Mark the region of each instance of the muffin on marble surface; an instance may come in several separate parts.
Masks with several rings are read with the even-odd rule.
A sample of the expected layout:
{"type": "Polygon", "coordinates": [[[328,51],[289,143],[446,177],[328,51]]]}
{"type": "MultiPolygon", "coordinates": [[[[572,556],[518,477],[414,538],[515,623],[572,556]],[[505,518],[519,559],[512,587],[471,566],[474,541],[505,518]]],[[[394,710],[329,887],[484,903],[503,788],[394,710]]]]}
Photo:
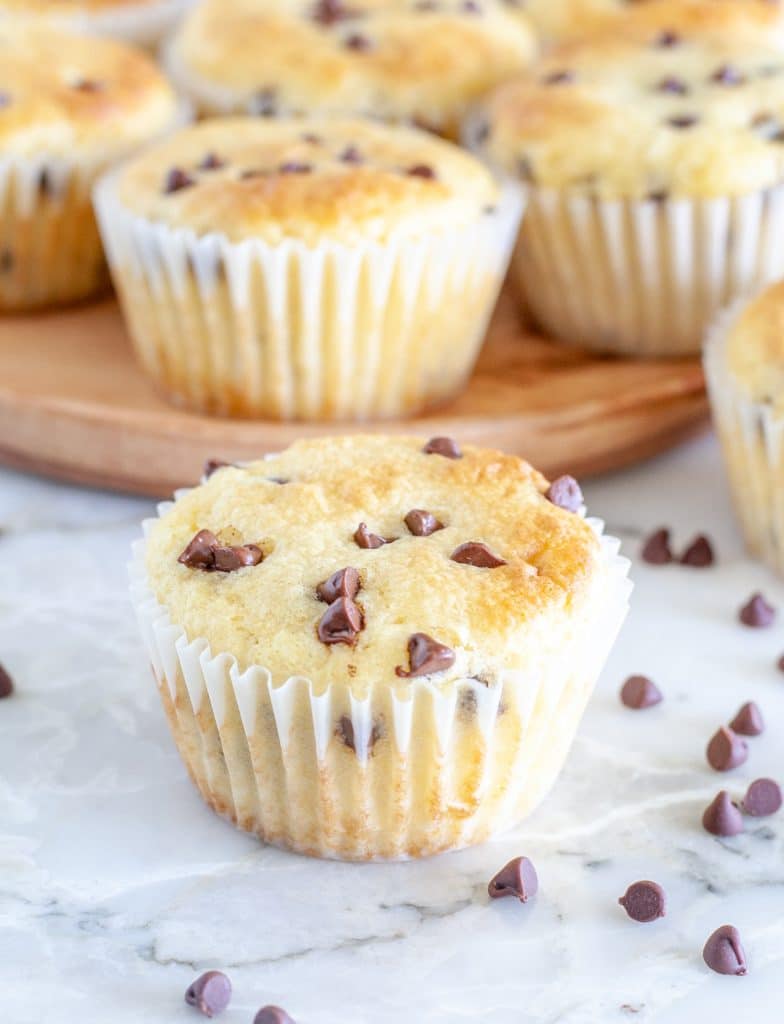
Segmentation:
{"type": "Polygon", "coordinates": [[[247,113],[264,116],[329,114],[374,116],[388,121],[416,123],[455,139],[467,108],[494,87],[529,64],[535,53],[535,36],[525,16],[498,0],[231,0],[206,0],[186,18],[167,51],[169,72],[200,113],[211,114],[247,113]]]}
{"type": "Polygon", "coordinates": [[[0,18],[44,20],[71,30],[112,37],[151,47],[160,42],[176,25],[178,20],[195,0],[0,0],[0,18]]]}
{"type": "Polygon", "coordinates": [[[581,517],[579,488],[567,477],[551,485],[522,459],[450,441],[359,436],[299,442],[280,455],[240,467],[222,467],[146,524],[146,540],[138,545],[133,572],[134,599],[172,732],[195,783],[212,807],[267,841],[309,854],[359,860],[426,855],[476,842],[522,818],[542,799],[560,770],[601,667],[625,616],[630,587],[616,541],[602,537],[601,523],[581,517]]]}
{"type": "Polygon", "coordinates": [[[551,335],[601,351],[649,357],[698,353],[706,324],[730,300],[784,272],[784,248],[774,241],[784,230],[784,53],[781,12],[771,6],[730,5],[713,2],[673,3],[668,1],[644,4],[616,23],[615,30],[557,48],[518,81],[501,87],[488,103],[483,149],[492,163],[528,182],[530,199],[513,271],[537,320],[551,335]]]}
{"type": "Polygon", "coordinates": [[[741,300],[721,317],[710,333],[705,352],[706,375],[714,420],[721,442],[735,506],[749,550],[784,575],[784,281],[766,288],[750,301],[741,300]]]}
{"type": "Polygon", "coordinates": [[[109,284],[91,204],[91,189],[97,177],[109,166],[173,127],[180,113],[175,94],[153,63],[142,53],[114,41],[93,39],[44,27],[0,22],[0,191],[3,213],[0,219],[0,310],[25,310],[84,299],[109,284]]]}
{"type": "Polygon", "coordinates": [[[425,132],[385,126],[371,121],[231,118],[201,122],[154,147],[105,180],[96,192],[96,205],[115,281],[141,364],[170,398],[191,408],[223,415],[333,420],[399,416],[452,397],[461,388],[473,366],[504,275],[519,220],[520,200],[514,190],[500,190],[486,168],[471,155],[425,132]]]}

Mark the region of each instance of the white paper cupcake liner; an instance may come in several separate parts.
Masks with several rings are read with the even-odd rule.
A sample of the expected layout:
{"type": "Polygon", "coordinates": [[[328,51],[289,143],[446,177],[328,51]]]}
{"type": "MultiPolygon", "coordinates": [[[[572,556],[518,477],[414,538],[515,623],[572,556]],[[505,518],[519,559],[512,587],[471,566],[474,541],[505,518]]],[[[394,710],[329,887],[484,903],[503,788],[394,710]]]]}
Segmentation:
{"type": "Polygon", "coordinates": [[[721,444],[735,508],[749,551],[784,576],[784,422],[771,405],[756,401],[742,392],[734,381],[727,362],[727,343],[731,331],[752,298],[738,301],[720,316],[708,334],[704,355],[705,373],[714,421],[721,444]]]}
{"type": "Polygon", "coordinates": [[[270,245],[258,239],[235,243],[219,233],[202,236],[133,215],[116,198],[115,175],[110,173],[96,188],[95,205],[111,269],[140,362],[164,393],[179,404],[212,414],[306,420],[356,420],[402,416],[448,399],[461,389],[475,362],[506,270],[521,211],[520,190],[506,187],[496,208],[470,224],[422,237],[349,245],[326,242],[312,248],[294,239],[270,245]]]}
{"type": "Polygon", "coordinates": [[[149,591],[144,566],[144,540],[136,543],[131,570],[131,595],[173,735],[194,782],[212,808],[268,842],[311,855],[352,860],[395,859],[423,856],[476,843],[523,818],[543,798],[562,766],[590,694],[626,614],[630,589],[628,561],[619,555],[619,541],[602,535],[603,523],[588,520],[601,539],[601,584],[584,617],[546,645],[544,654],[533,651],[528,672],[505,672],[491,685],[470,677],[441,686],[431,679],[414,679],[405,687],[373,686],[367,699],[356,699],[348,683],[324,688],[299,674],[278,682],[259,664],[242,671],[231,654],[213,655],[205,638],[188,638],[149,591]]]}

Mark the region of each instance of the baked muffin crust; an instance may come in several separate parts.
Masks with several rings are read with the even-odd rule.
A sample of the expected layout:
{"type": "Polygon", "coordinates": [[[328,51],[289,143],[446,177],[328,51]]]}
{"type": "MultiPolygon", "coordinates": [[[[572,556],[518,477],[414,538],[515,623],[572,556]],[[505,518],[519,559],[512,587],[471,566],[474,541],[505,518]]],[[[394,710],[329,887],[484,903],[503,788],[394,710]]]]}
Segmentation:
{"type": "Polygon", "coordinates": [[[726,341],[725,358],[734,385],[753,401],[773,406],[778,416],[784,413],[784,282],[779,282],[766,289],[745,308],[730,328],[726,341]]]}

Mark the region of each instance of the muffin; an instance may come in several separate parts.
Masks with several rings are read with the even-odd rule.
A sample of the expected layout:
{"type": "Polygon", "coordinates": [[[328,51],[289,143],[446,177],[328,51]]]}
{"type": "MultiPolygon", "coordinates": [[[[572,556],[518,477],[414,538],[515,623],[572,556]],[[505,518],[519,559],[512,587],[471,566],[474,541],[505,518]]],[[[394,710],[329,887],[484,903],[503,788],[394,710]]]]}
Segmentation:
{"type": "Polygon", "coordinates": [[[151,47],[158,43],[172,30],[183,13],[193,4],[194,0],[0,0],[0,18],[44,20],[71,30],[112,37],[151,47]]]}
{"type": "Polygon", "coordinates": [[[502,86],[487,104],[486,121],[475,130],[475,139],[491,162],[528,183],[529,201],[513,273],[532,313],[546,331],[563,340],[604,352],[643,356],[689,355],[699,352],[705,328],[719,309],[739,295],[784,272],[784,249],[774,241],[784,229],[784,53],[781,12],[771,5],[666,2],[644,4],[617,22],[615,30],[559,47],[515,83],[502,86]]]}
{"type": "Polygon", "coordinates": [[[519,219],[520,201],[512,190],[501,191],[479,160],[428,133],[368,121],[230,118],[193,125],[153,148],[107,178],[96,191],[96,205],[113,274],[140,361],[165,395],[189,408],[219,415],[327,420],[399,416],[445,400],[460,390],[473,365],[504,275],[519,219]]]}
{"type": "Polygon", "coordinates": [[[527,815],[546,794],[562,766],[590,693],[626,613],[630,587],[617,542],[602,536],[601,522],[582,518],[580,489],[570,477],[549,484],[530,464],[500,452],[460,446],[448,438],[420,439],[358,436],[298,442],[280,455],[240,467],[226,466],[161,510],[136,550],[132,573],[134,601],[171,729],[192,778],[211,807],[268,842],[311,855],[357,860],[416,857],[475,843],[527,815]]]}
{"type": "Polygon", "coordinates": [[[167,61],[171,75],[201,114],[302,115],[368,115],[395,122],[410,121],[456,139],[467,108],[496,85],[523,69],[535,54],[535,34],[524,16],[499,0],[357,0],[234,0],[229,6],[222,0],[206,0],[187,17],[168,50],[167,61]]]}
{"type": "Polygon", "coordinates": [[[784,281],[766,287],[753,300],[741,300],[720,318],[710,333],[705,352],[705,369],[714,420],[721,442],[735,506],[749,550],[780,573],[784,571],[784,281]]]}
{"type": "Polygon", "coordinates": [[[175,125],[179,110],[175,94],[151,61],[143,54],[113,41],[92,39],[44,27],[0,22],[0,51],[3,67],[0,95],[0,185],[3,213],[0,223],[0,310],[26,310],[83,299],[107,286],[108,278],[91,206],[91,190],[96,178],[110,165],[175,125]]]}

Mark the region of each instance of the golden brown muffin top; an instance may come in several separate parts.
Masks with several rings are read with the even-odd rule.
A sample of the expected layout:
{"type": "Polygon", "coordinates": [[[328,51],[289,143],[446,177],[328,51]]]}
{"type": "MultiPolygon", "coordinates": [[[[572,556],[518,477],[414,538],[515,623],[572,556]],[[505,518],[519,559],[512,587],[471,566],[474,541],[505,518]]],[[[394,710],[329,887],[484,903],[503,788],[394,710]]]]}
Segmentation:
{"type": "Polygon", "coordinates": [[[514,456],[467,446],[461,452],[439,444],[429,453],[423,439],[359,436],[297,442],[283,454],[239,468],[221,467],[203,485],[185,494],[154,523],[147,540],[146,567],[152,593],[190,640],[206,637],[214,654],[234,654],[241,669],[257,664],[269,669],[276,684],[295,674],[310,678],[319,689],[335,681],[349,681],[359,694],[376,684],[407,687],[412,679],[430,676],[439,684],[477,675],[488,681],[503,669],[515,669],[526,656],[526,644],[582,615],[604,581],[605,568],[596,534],[581,516],[556,505],[545,496],[549,484],[528,463],[514,456]],[[342,594],[354,605],[353,629],[347,626],[342,594]],[[448,649],[450,654],[414,640],[421,635],[448,649]],[[344,577],[330,580],[343,569],[356,569],[358,578],[344,577]]]}
{"type": "Polygon", "coordinates": [[[778,282],[765,290],[745,307],[730,328],[725,341],[725,359],[734,384],[753,401],[771,405],[779,416],[784,412],[784,282],[778,282]]]}

